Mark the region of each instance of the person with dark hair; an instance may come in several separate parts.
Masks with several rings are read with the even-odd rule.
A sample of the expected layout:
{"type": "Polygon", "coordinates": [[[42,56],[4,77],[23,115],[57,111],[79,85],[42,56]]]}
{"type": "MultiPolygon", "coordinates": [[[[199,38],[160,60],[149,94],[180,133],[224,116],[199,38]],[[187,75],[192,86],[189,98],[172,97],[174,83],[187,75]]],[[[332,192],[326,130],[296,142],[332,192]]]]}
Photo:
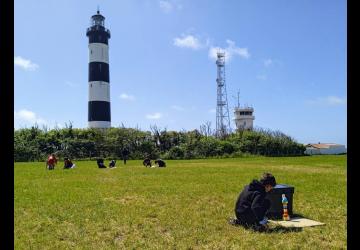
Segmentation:
{"type": "Polygon", "coordinates": [[[242,225],[247,227],[251,227],[255,230],[260,231],[266,230],[267,219],[265,215],[271,204],[269,200],[265,199],[266,193],[271,191],[276,185],[276,181],[274,176],[270,173],[264,173],[260,180],[254,180],[248,185],[246,185],[240,194],[236,202],[235,209],[236,219],[229,222],[232,224],[237,224],[242,225]]]}
{"type": "Polygon", "coordinates": [[[109,168],[114,168],[116,163],[116,160],[111,160],[109,164],[109,168]]]}
{"type": "Polygon", "coordinates": [[[55,166],[57,163],[57,159],[55,155],[55,153],[54,155],[53,153],[49,155],[47,160],[46,165],[47,169],[52,170],[54,170],[55,166]]]}
{"type": "Polygon", "coordinates": [[[155,164],[159,167],[166,167],[166,163],[161,159],[157,159],[156,161],[155,159],[155,164]]]}
{"type": "Polygon", "coordinates": [[[104,164],[104,160],[102,158],[98,158],[100,159],[97,159],[97,164],[99,168],[107,168],[104,164]]]}
{"type": "Polygon", "coordinates": [[[73,168],[75,167],[75,163],[74,165],[70,159],[66,157],[65,159],[64,157],[64,169],[68,169],[73,168]]]}
{"type": "Polygon", "coordinates": [[[152,163],[150,159],[149,158],[145,158],[143,162],[143,165],[146,167],[151,167],[152,163]]]}
{"type": "Polygon", "coordinates": [[[122,151],[122,156],[124,164],[126,165],[126,162],[128,158],[129,152],[129,150],[125,147],[122,151]]]}

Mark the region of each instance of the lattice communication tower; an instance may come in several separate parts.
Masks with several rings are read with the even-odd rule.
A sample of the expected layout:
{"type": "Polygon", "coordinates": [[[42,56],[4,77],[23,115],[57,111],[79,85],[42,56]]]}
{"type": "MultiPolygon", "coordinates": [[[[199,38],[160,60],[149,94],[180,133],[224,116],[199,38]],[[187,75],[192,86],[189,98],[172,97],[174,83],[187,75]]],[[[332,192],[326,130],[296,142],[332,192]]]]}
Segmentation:
{"type": "Polygon", "coordinates": [[[217,52],[217,58],[216,62],[217,68],[217,80],[216,78],[217,86],[217,98],[216,121],[216,130],[215,134],[217,138],[222,138],[231,132],[229,113],[227,97],[226,85],[225,80],[225,52],[217,52]]]}

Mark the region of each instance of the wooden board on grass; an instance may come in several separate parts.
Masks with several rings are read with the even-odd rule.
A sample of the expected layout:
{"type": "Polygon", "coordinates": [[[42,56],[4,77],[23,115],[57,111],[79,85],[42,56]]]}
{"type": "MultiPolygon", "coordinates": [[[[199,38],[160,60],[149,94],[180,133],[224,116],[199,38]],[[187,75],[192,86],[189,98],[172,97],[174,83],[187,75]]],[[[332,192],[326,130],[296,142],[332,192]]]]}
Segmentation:
{"type": "Polygon", "coordinates": [[[325,223],[323,223],[305,218],[298,217],[294,217],[289,221],[281,221],[269,220],[269,222],[280,225],[286,227],[300,227],[300,228],[304,227],[308,227],[321,225],[325,225],[325,223]]]}

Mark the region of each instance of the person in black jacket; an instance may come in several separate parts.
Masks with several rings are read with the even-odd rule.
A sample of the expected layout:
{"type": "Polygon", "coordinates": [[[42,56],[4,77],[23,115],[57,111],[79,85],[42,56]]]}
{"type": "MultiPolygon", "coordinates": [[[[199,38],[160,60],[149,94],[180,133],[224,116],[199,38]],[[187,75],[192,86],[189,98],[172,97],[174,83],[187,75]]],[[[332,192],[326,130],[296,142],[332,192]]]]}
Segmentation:
{"type": "Polygon", "coordinates": [[[116,160],[111,160],[109,164],[109,168],[114,168],[116,163],[116,160]]]}
{"type": "Polygon", "coordinates": [[[157,159],[156,161],[155,159],[155,164],[159,167],[166,167],[166,163],[161,159],[157,159]]]}
{"type": "Polygon", "coordinates": [[[102,158],[98,158],[97,160],[97,164],[99,168],[107,168],[104,164],[104,160],[102,158]]]}
{"type": "Polygon", "coordinates": [[[123,148],[122,152],[122,156],[124,164],[125,166],[126,164],[126,162],[128,158],[129,152],[129,151],[126,147],[124,148],[123,148]]]}
{"type": "Polygon", "coordinates": [[[267,218],[265,217],[266,211],[270,208],[271,204],[269,200],[265,199],[266,193],[271,191],[276,184],[275,177],[270,173],[264,173],[260,180],[254,180],[248,185],[246,185],[240,194],[236,202],[235,209],[236,218],[234,223],[246,226],[252,227],[256,230],[262,231],[262,230],[266,229],[267,218]]]}
{"type": "Polygon", "coordinates": [[[143,165],[146,167],[151,167],[152,165],[152,163],[150,159],[149,158],[145,158],[143,162],[143,165]]]}

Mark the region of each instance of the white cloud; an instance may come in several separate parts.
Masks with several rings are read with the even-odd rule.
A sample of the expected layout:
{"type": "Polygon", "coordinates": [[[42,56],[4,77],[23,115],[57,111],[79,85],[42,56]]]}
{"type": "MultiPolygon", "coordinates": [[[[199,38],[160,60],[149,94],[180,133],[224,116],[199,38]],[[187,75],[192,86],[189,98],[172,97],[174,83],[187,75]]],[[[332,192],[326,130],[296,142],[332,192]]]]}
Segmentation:
{"type": "Polygon", "coordinates": [[[178,3],[177,3],[173,0],[174,1],[164,0],[160,0],[159,3],[160,8],[163,12],[168,13],[172,12],[175,9],[181,10],[182,9],[182,5],[178,3]]]}
{"type": "Polygon", "coordinates": [[[159,5],[162,10],[166,13],[170,13],[173,9],[173,7],[172,3],[171,3],[168,1],[161,0],[160,2],[159,0],[159,5]]]}
{"type": "Polygon", "coordinates": [[[182,38],[174,38],[174,45],[180,47],[186,48],[190,48],[195,50],[201,48],[202,46],[198,38],[195,37],[191,35],[186,35],[188,36],[182,35],[182,38]]]}
{"type": "Polygon", "coordinates": [[[23,69],[28,71],[32,71],[36,70],[39,66],[38,65],[34,63],[29,60],[25,59],[20,56],[15,56],[14,59],[14,65],[23,68],[23,69]]]}
{"type": "Polygon", "coordinates": [[[23,109],[19,111],[14,111],[14,117],[15,123],[20,123],[26,125],[33,125],[36,123],[40,125],[45,125],[48,123],[42,118],[38,117],[34,112],[24,109],[23,109]]]}
{"type": "Polygon", "coordinates": [[[178,111],[184,111],[184,108],[180,106],[174,105],[172,105],[171,108],[178,111]]]}
{"type": "Polygon", "coordinates": [[[247,48],[244,48],[236,47],[234,41],[228,39],[226,41],[228,45],[226,48],[216,47],[210,47],[209,52],[208,54],[210,58],[216,60],[217,58],[217,52],[225,52],[225,58],[226,62],[229,62],[233,56],[237,56],[236,55],[246,59],[250,58],[250,54],[247,48]]]}
{"type": "Polygon", "coordinates": [[[269,59],[265,59],[264,58],[263,63],[265,67],[276,66],[281,66],[283,65],[282,61],[275,59],[267,58],[269,59]]]}
{"type": "Polygon", "coordinates": [[[162,114],[158,112],[157,112],[153,114],[148,114],[147,113],[146,118],[152,120],[160,119],[162,116],[162,114]]]}
{"type": "Polygon", "coordinates": [[[267,78],[267,76],[265,75],[257,75],[256,78],[260,80],[266,80],[267,78]]]}
{"type": "Polygon", "coordinates": [[[320,97],[313,100],[309,100],[305,102],[308,104],[316,105],[320,105],[333,106],[342,105],[346,104],[347,101],[346,98],[342,98],[335,96],[328,96],[326,97],[320,97]]]}
{"type": "Polygon", "coordinates": [[[66,81],[65,84],[71,87],[72,87],[72,88],[77,86],[78,85],[74,83],[69,81],[66,81]]]}
{"type": "Polygon", "coordinates": [[[131,101],[135,100],[135,97],[133,95],[129,95],[125,93],[122,93],[119,97],[124,100],[128,100],[131,101]]]}
{"type": "Polygon", "coordinates": [[[274,63],[275,62],[271,59],[265,59],[264,62],[264,66],[267,67],[268,67],[274,63]]]}
{"type": "Polygon", "coordinates": [[[323,101],[329,105],[339,105],[346,104],[346,98],[342,98],[334,96],[329,96],[325,98],[321,101],[323,101]]]}
{"type": "Polygon", "coordinates": [[[214,108],[207,111],[210,113],[215,113],[216,111],[216,109],[214,108]]]}

